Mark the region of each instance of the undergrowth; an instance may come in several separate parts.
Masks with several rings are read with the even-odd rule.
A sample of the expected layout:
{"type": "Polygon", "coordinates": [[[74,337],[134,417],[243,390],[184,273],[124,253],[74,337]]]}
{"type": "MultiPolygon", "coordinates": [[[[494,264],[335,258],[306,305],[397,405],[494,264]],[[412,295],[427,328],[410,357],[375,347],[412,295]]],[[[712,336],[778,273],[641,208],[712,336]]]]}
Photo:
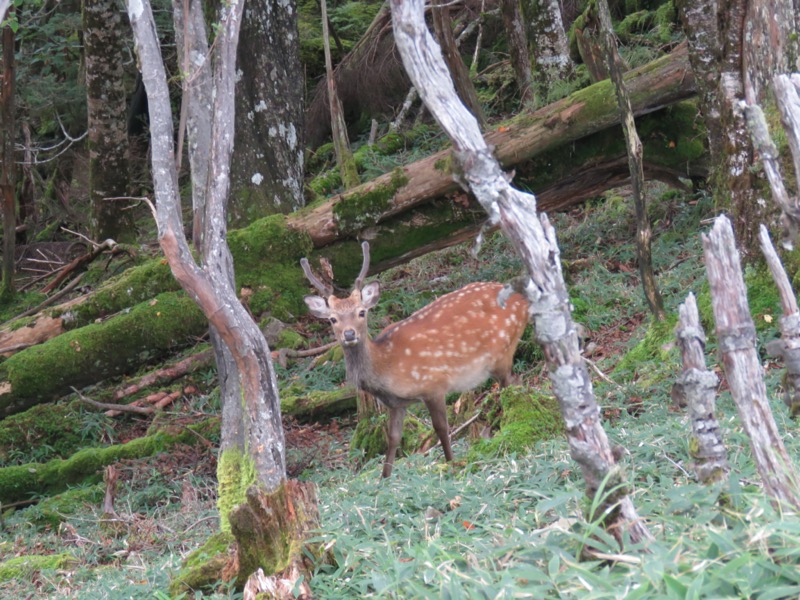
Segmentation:
{"type": "MultiPolygon", "coordinates": [[[[673,331],[677,307],[691,290],[698,294],[709,338],[706,360],[711,369],[718,368],[699,235],[715,208],[705,195],[689,196],[650,186],[654,266],[669,316],[664,324],[651,323],[637,278],[632,205],[619,193],[551,218],[556,227],[575,317],[589,332],[585,354],[593,364],[595,392],[611,444],[626,448],[621,463],[635,506],[656,539],[640,547],[627,542],[622,550],[591,518],[592,507],[584,495],[583,478],[562,437],[540,441],[523,453],[477,452],[463,438],[454,443],[455,464],[444,464],[440,449],[399,459],[389,480],[379,480],[382,456],[368,461],[348,448],[350,423],[336,422],[324,432],[315,425],[291,425],[286,436],[304,440],[286,454],[301,457],[294,472],[317,483],[321,524],[311,535],[309,559],[313,566],[310,583],[316,598],[756,598],[766,600],[800,596],[800,517],[765,498],[733,401],[723,392],[716,408],[732,468],[728,482],[708,489],[694,482],[688,451],[688,422],[684,413],[671,406],[670,389],[681,368],[673,331]]],[[[2,525],[7,535],[0,542],[0,573],[4,564],[15,577],[0,582],[0,597],[102,598],[167,598],[166,589],[183,558],[217,531],[214,452],[185,450],[122,463],[117,508],[123,528],[110,530],[100,523],[99,486],[75,489],[63,498],[7,511],[2,525]],[[19,556],[31,556],[30,569],[15,570],[19,556]]],[[[370,318],[374,333],[443,294],[474,280],[507,281],[520,273],[523,267],[502,236],[490,236],[476,259],[463,248],[447,249],[380,275],[383,296],[370,318]]],[[[333,352],[320,359],[297,360],[276,369],[283,393],[334,389],[345,379],[341,355],[333,352]]],[[[747,270],[761,346],[774,336],[778,313],[770,283],[756,266],[747,270]]],[[[800,456],[800,438],[779,399],[780,371],[765,358],[767,381],[778,426],[793,460],[800,456]]],[[[541,352],[527,333],[514,366],[523,381],[545,397],[541,352]]],[[[199,395],[170,418],[211,413],[220,408],[214,391],[199,395]]],[[[310,346],[329,340],[329,326],[308,319],[299,325],[310,346]]],[[[118,419],[112,429],[106,419],[95,419],[88,434],[93,440],[121,438],[118,419]]],[[[221,583],[210,598],[238,598],[241,594],[221,583]]],[[[214,372],[204,370],[193,377],[206,390],[213,386],[214,372]]],[[[429,418],[423,409],[416,413],[429,429],[429,418]]],[[[50,455],[45,447],[24,453],[50,455]]]]}

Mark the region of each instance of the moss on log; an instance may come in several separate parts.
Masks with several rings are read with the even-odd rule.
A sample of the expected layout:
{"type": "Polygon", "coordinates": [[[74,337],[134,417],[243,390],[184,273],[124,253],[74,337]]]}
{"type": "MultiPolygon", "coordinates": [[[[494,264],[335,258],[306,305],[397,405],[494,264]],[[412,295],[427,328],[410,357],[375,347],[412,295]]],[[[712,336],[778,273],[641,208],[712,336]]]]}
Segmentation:
{"type": "Polygon", "coordinates": [[[28,555],[16,557],[0,563],[0,582],[32,576],[36,572],[44,570],[48,570],[65,569],[76,565],[80,562],[69,553],[59,553],[61,554],[39,555],[28,555]]]}
{"type": "Polygon", "coordinates": [[[28,499],[33,495],[52,495],[65,490],[68,486],[83,482],[96,483],[102,479],[101,468],[124,458],[142,458],[166,450],[179,443],[193,444],[198,442],[197,433],[208,436],[211,431],[219,426],[218,419],[210,419],[202,423],[175,431],[163,430],[144,437],[138,438],[127,443],[100,448],[90,448],[79,451],[67,459],[55,459],[45,463],[30,463],[22,465],[0,468],[0,505],[28,499]]]}
{"type": "Polygon", "coordinates": [[[325,419],[346,413],[352,413],[356,411],[356,391],[351,386],[330,391],[314,391],[299,395],[281,395],[281,414],[287,416],[291,416],[300,421],[313,421],[325,419]]]}
{"type": "Polygon", "coordinates": [[[0,365],[0,415],[9,415],[69,393],[71,387],[82,387],[110,377],[131,373],[144,363],[158,360],[184,346],[207,327],[205,318],[192,300],[182,293],[169,292],[160,295],[149,302],[139,304],[128,312],[103,323],[93,324],[63,334],[43,344],[26,349],[12,356],[0,365]]]}

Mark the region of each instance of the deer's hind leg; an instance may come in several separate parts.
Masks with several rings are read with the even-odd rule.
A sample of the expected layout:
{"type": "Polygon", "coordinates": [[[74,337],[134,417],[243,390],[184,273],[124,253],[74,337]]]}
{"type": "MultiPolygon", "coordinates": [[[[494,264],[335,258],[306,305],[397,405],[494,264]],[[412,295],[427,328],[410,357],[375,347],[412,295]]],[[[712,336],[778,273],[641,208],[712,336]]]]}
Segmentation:
{"type": "Polygon", "coordinates": [[[453,461],[453,454],[451,448],[449,433],[449,427],[447,417],[445,400],[444,395],[430,400],[425,400],[425,403],[431,416],[433,427],[442,445],[446,461],[453,461]]]}

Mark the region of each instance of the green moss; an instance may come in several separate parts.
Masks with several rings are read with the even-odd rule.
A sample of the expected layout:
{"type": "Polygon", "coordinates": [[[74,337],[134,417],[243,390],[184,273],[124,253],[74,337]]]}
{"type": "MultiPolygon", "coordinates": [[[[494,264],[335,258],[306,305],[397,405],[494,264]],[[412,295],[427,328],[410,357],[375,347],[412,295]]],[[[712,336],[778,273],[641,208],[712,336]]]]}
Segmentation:
{"type": "Polygon", "coordinates": [[[254,291],[250,301],[250,309],[256,316],[266,312],[279,319],[287,321],[306,311],[303,298],[307,293],[307,284],[299,264],[299,259],[310,254],[312,247],[311,241],[307,234],[288,228],[284,215],[273,215],[256,221],[247,228],[231,232],[228,243],[235,260],[236,283],[238,288],[249,287],[254,291]]]}
{"type": "Polygon", "coordinates": [[[510,453],[524,453],[541,441],[553,438],[564,434],[564,427],[557,401],[552,396],[541,394],[529,388],[518,386],[510,386],[502,390],[499,401],[502,411],[499,432],[489,440],[480,440],[470,448],[469,461],[485,456],[497,456],[510,453]]]}
{"type": "Polygon", "coordinates": [[[60,553],[62,554],[42,555],[28,555],[16,557],[0,563],[0,581],[6,581],[31,576],[38,571],[47,570],[64,569],[69,567],[78,563],[77,559],[68,553],[60,553]]]}
{"type": "Polygon", "coordinates": [[[348,412],[353,412],[356,407],[356,398],[354,388],[341,388],[333,390],[304,392],[294,395],[281,394],[281,413],[285,416],[292,416],[303,421],[315,421],[325,419],[348,412]]]}
{"type": "Polygon", "coordinates": [[[196,590],[206,590],[211,591],[214,585],[223,580],[223,571],[230,561],[235,542],[233,536],[227,532],[220,532],[211,536],[204,545],[190,553],[184,561],[180,571],[175,575],[169,586],[169,592],[172,597],[176,597],[182,594],[191,594],[196,590]]]}
{"type": "Polygon", "coordinates": [[[105,491],[103,484],[97,484],[86,487],[75,488],[45,499],[24,511],[25,516],[28,521],[40,527],[49,527],[54,530],[63,522],[68,520],[72,516],[84,510],[86,506],[98,506],[104,497],[105,491]]]}
{"type": "Polygon", "coordinates": [[[282,330],[279,334],[275,346],[276,349],[282,348],[297,349],[305,344],[305,338],[291,328],[287,327],[282,330]]]}
{"type": "Polygon", "coordinates": [[[101,479],[100,469],[121,459],[150,456],[166,449],[178,443],[192,444],[197,442],[196,430],[204,431],[211,426],[218,426],[218,420],[209,420],[208,422],[182,429],[178,432],[164,431],[133,440],[127,443],[100,448],[87,448],[76,453],[67,459],[55,459],[45,463],[30,463],[22,465],[0,468],[0,503],[5,504],[28,499],[33,495],[50,495],[63,491],[69,486],[83,482],[94,483],[101,479]]]}
{"type": "Polygon", "coordinates": [[[0,422],[0,464],[43,461],[53,458],[64,458],[79,448],[92,444],[91,431],[86,429],[87,425],[77,402],[39,405],[21,413],[10,416],[0,422]]]}
{"type": "Polygon", "coordinates": [[[98,318],[113,314],[151,299],[163,292],[180,290],[180,286],[173,276],[165,259],[158,258],[150,260],[115,277],[103,284],[86,302],[71,308],[63,315],[65,328],[72,329],[91,323],[98,318]]]}
{"type": "Polygon", "coordinates": [[[218,485],[218,497],[217,504],[220,516],[220,527],[223,532],[230,532],[230,526],[229,515],[232,510],[245,502],[247,489],[257,481],[255,467],[251,458],[239,449],[230,448],[220,452],[217,469],[218,485]]]}
{"type": "MultiPolygon", "coordinates": [[[[388,412],[375,416],[359,420],[351,440],[351,448],[362,451],[366,460],[368,460],[386,452],[387,448],[388,412]]],[[[426,427],[413,413],[407,413],[403,428],[403,434],[399,448],[399,455],[407,455],[417,451],[421,446],[423,442],[432,433],[430,427],[426,427]]]]}
{"type": "Polygon", "coordinates": [[[361,193],[351,194],[343,198],[334,205],[333,209],[340,231],[345,234],[354,233],[368,226],[376,224],[381,216],[389,208],[391,200],[398,190],[408,183],[408,179],[404,172],[401,168],[397,168],[392,173],[389,184],[375,185],[368,191],[361,193]]]}
{"type": "MultiPolygon", "coordinates": [[[[697,118],[696,104],[692,101],[678,103],[654,114],[637,119],[637,130],[643,143],[645,160],[662,166],[685,171],[689,165],[704,162],[706,151],[703,141],[705,135],[697,118]]],[[[609,157],[624,156],[626,152],[625,141],[618,127],[612,127],[581,139],[581,144],[565,144],[535,156],[523,167],[518,168],[516,180],[527,188],[541,190],[570,176],[584,165],[596,162],[599,156],[609,157]]]]}
{"type": "Polygon", "coordinates": [[[24,350],[7,359],[0,367],[0,379],[10,383],[10,390],[0,396],[0,413],[13,414],[41,402],[69,393],[71,386],[79,388],[109,377],[132,373],[143,363],[155,361],[189,343],[207,330],[207,321],[195,303],[183,293],[170,292],[159,295],[151,301],[139,304],[126,313],[103,323],[89,325],[63,334],[44,343],[24,350]]]}
{"type": "Polygon", "coordinates": [[[614,373],[634,372],[640,365],[653,364],[662,365],[669,362],[671,356],[675,356],[675,325],[678,321],[677,315],[672,314],[662,321],[652,321],[643,339],[625,354],[614,369],[614,373]]]}
{"type": "MultiPolygon", "coordinates": [[[[464,208],[451,201],[436,201],[418,209],[383,222],[379,227],[387,234],[379,236],[370,243],[371,263],[376,264],[393,259],[421,246],[441,239],[452,233],[477,224],[485,220],[485,212],[464,208]]],[[[324,254],[331,262],[337,283],[344,288],[349,288],[360,270],[362,262],[360,243],[356,240],[348,240],[327,247],[319,254],[324,254]]]]}

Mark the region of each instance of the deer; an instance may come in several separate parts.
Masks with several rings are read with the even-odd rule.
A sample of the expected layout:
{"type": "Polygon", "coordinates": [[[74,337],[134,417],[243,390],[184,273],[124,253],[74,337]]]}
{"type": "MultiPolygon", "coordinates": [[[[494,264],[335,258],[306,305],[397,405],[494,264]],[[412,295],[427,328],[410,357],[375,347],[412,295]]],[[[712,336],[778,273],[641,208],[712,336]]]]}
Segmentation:
{"type": "Polygon", "coordinates": [[[447,461],[453,461],[445,399],[447,393],[470,391],[492,376],[503,388],[511,384],[514,355],[528,320],[528,301],[515,291],[501,303],[497,297],[504,288],[502,283],[484,282],[471,283],[456,291],[444,295],[402,320],[389,325],[373,339],[368,335],[368,311],[377,305],[380,295],[379,282],[364,284],[370,261],[369,244],[365,240],[362,244],[363,264],[350,295],[345,298],[335,297],[332,285],[325,284],[313,274],[306,257],[300,260],[305,276],[321,295],[309,295],[303,298],[313,316],[330,322],[335,338],[343,348],[347,375],[356,388],[373,395],[388,409],[387,449],[381,477],[387,478],[392,472],[397,448],[400,443],[407,406],[422,401],[427,408],[447,461]]]}

